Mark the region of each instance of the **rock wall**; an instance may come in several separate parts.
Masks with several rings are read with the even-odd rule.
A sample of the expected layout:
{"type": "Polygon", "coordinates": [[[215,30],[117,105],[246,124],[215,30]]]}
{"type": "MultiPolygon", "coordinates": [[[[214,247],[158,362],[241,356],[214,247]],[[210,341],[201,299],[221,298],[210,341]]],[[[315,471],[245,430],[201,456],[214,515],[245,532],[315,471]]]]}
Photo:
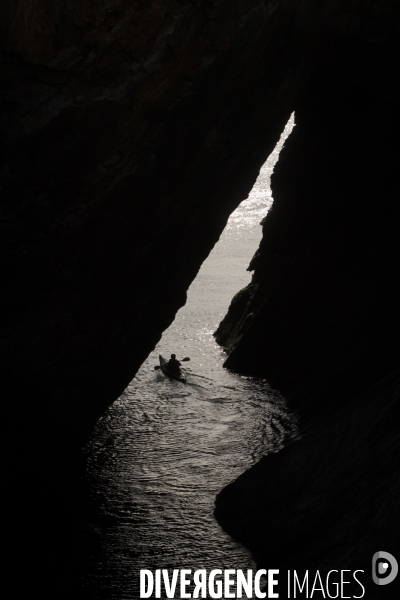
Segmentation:
{"type": "MultiPolygon", "coordinates": [[[[358,576],[365,589],[365,594],[348,571],[344,579],[350,582],[339,597],[364,597],[368,600],[399,598],[400,584],[396,581],[384,588],[372,583],[372,556],[381,548],[397,557],[400,550],[399,535],[400,485],[398,458],[400,438],[398,425],[399,411],[400,373],[398,369],[378,382],[365,393],[355,397],[346,407],[326,409],[319,418],[309,423],[301,438],[293,442],[282,451],[267,456],[223,490],[217,498],[216,516],[221,525],[236,539],[251,549],[252,553],[260,568],[280,568],[280,599],[290,598],[287,593],[287,570],[296,570],[300,576],[308,570],[311,583],[318,570],[324,583],[329,570],[364,570],[358,576]]],[[[335,596],[335,588],[330,586],[330,595],[335,596]]],[[[308,597],[297,592],[299,598],[308,597]]]]}
{"type": "Polygon", "coordinates": [[[185,300],[186,290],[222,230],[231,211],[246,197],[292,110],[294,99],[302,94],[319,55],[315,51],[342,18],[338,1],[321,8],[316,1],[299,8],[296,2],[278,3],[243,0],[233,2],[167,1],[134,3],[123,0],[108,2],[10,2],[1,2],[2,159],[1,182],[2,195],[1,238],[2,300],[1,380],[13,421],[17,422],[28,447],[76,444],[110,402],[124,389],[185,300]]]}
{"type": "MultiPolygon", "coordinates": [[[[216,516],[223,528],[250,549],[261,567],[327,572],[331,569],[364,569],[367,599],[399,597],[399,582],[378,590],[371,580],[371,558],[380,546],[399,556],[399,446],[398,423],[400,404],[398,339],[400,334],[398,276],[400,264],[398,178],[400,121],[398,115],[399,93],[400,38],[390,27],[399,21],[399,11],[392,5],[393,22],[376,20],[378,5],[373,20],[366,12],[358,12],[360,28],[346,28],[327,69],[315,72],[306,92],[296,105],[296,126],[282,152],[271,182],[275,204],[263,223],[263,240],[248,269],[254,271],[251,283],[235,297],[227,315],[216,332],[216,338],[228,351],[226,366],[243,373],[267,378],[272,385],[285,393],[292,407],[299,409],[303,418],[301,437],[277,454],[266,457],[220,493],[217,499],[216,516]]],[[[359,595],[360,589],[348,587],[347,595],[359,595]]],[[[288,598],[283,588],[280,597],[288,598]]]]}
{"type": "Polygon", "coordinates": [[[381,45],[373,45],[365,36],[350,40],[346,38],[326,70],[319,71],[296,106],[296,127],[286,143],[272,178],[274,205],[264,221],[262,242],[249,267],[254,272],[251,284],[235,297],[227,315],[215,334],[218,342],[228,349],[226,366],[248,374],[264,377],[291,397],[294,404],[313,410],[330,399],[348,398],[396,366],[400,323],[398,314],[399,292],[396,275],[400,261],[397,165],[399,161],[398,139],[400,127],[397,107],[400,99],[399,77],[392,66],[400,61],[399,37],[388,36],[381,45]]]}

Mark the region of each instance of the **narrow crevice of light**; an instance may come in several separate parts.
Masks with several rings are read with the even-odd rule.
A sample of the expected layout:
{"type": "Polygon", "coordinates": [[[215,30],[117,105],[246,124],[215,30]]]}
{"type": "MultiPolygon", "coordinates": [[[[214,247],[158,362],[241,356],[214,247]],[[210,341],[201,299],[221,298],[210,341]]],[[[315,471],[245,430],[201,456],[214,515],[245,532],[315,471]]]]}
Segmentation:
{"type": "Polygon", "coordinates": [[[95,596],[115,600],[138,597],[139,569],[221,569],[231,568],[244,570],[256,567],[248,551],[224,533],[213,517],[215,494],[264,455],[278,450],[293,436],[296,424],[281,398],[271,390],[266,382],[234,375],[222,368],[224,357],[212,334],[225,313],[234,294],[248,282],[246,268],[261,239],[260,220],[264,217],[272,202],[269,180],[280,149],[293,124],[293,116],[278,145],[263,167],[252,192],[231,217],[224,232],[190,288],[187,302],[124,393],[109,409],[100,420],[86,449],[85,521],[81,533],[81,552],[84,557],[83,583],[95,596]],[[189,355],[186,384],[168,378],[159,370],[154,370],[160,352],[167,356],[174,351],[179,359],[189,355]]]}

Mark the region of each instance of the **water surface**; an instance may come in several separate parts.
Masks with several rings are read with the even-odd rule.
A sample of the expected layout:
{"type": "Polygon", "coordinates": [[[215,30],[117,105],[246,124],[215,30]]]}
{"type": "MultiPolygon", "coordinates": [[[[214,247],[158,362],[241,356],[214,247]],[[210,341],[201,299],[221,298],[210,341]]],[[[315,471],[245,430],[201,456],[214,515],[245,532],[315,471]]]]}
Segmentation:
{"type": "Polygon", "coordinates": [[[225,314],[233,295],[250,281],[250,274],[245,270],[262,237],[260,223],[272,203],[270,177],[280,149],[279,145],[264,166],[251,194],[232,215],[224,232],[189,290],[187,303],[124,393],[109,409],[99,422],[86,449],[87,475],[84,524],[81,537],[84,560],[83,584],[89,597],[120,600],[138,598],[139,570],[168,568],[207,569],[247,569],[255,566],[247,550],[229,538],[213,518],[214,498],[221,489],[265,454],[277,451],[291,436],[295,428],[295,420],[286,409],[284,402],[263,380],[242,377],[223,369],[224,353],[215,342],[212,334],[225,314]],[[167,356],[174,351],[179,358],[189,356],[186,384],[166,378],[161,372],[154,370],[160,352],[167,356]]]}

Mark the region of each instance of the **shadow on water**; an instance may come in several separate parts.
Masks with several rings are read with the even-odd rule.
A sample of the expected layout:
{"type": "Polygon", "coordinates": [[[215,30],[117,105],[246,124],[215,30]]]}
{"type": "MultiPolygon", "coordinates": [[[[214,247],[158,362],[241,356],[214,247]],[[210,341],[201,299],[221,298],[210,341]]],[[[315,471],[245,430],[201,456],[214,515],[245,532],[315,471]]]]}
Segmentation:
{"type": "Polygon", "coordinates": [[[261,234],[259,224],[272,202],[268,181],[278,152],[263,169],[251,195],[232,216],[224,233],[189,290],[187,303],[124,393],[101,418],[85,450],[86,467],[82,525],[80,535],[85,597],[114,599],[139,598],[139,569],[240,569],[255,568],[248,552],[224,533],[213,518],[214,498],[221,489],[265,454],[278,451],[296,430],[296,422],[277,393],[271,390],[265,381],[238,376],[223,369],[224,353],[216,344],[212,335],[235,293],[249,282],[246,269],[261,234]],[[154,369],[160,352],[167,356],[174,351],[178,357],[191,356],[186,384],[170,379],[154,369]]]}

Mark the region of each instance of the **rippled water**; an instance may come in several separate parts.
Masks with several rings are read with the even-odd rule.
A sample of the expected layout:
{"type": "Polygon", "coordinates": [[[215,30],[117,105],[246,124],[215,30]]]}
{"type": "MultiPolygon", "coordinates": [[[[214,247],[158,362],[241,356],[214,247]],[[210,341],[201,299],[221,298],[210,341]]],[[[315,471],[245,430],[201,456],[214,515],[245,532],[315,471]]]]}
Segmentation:
{"type": "Polygon", "coordinates": [[[213,518],[213,507],[216,494],[227,484],[266,453],[278,450],[293,433],[296,424],[278,395],[271,390],[265,381],[241,377],[223,369],[224,353],[211,336],[225,313],[234,294],[248,283],[251,275],[245,270],[261,238],[261,222],[272,202],[269,179],[280,149],[278,146],[265,165],[250,196],[231,217],[223,234],[189,290],[187,302],[128,388],[100,420],[86,449],[87,467],[86,516],[81,536],[84,561],[83,583],[89,597],[113,599],[138,598],[139,570],[168,568],[207,569],[220,568],[246,569],[255,567],[249,553],[225,534],[213,518]],[[175,351],[179,359],[190,355],[191,361],[187,364],[187,384],[171,380],[155,369],[160,351],[166,356],[175,351]]]}

